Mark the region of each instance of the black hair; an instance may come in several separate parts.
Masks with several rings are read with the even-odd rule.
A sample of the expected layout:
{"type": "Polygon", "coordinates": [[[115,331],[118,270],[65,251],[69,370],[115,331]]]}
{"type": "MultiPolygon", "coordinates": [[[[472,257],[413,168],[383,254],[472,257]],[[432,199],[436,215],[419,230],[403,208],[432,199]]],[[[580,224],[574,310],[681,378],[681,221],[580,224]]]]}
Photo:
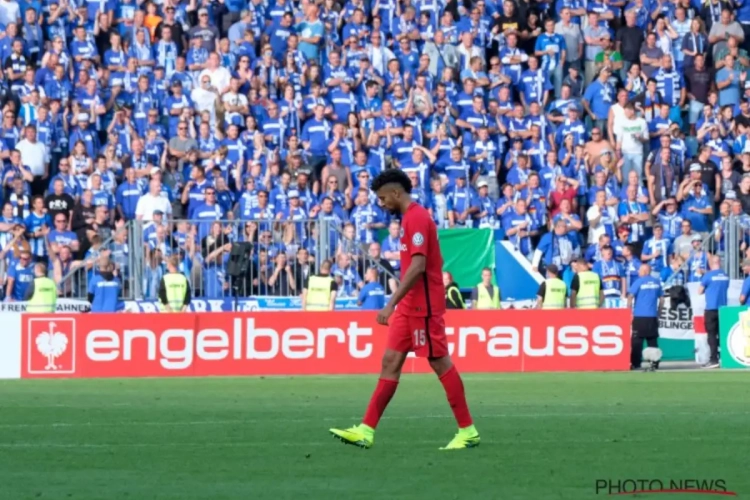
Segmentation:
{"type": "Polygon", "coordinates": [[[393,168],[384,171],[377,176],[372,182],[371,187],[374,192],[376,192],[383,187],[389,184],[398,184],[407,193],[411,193],[412,188],[410,180],[406,173],[399,169],[393,168]]]}

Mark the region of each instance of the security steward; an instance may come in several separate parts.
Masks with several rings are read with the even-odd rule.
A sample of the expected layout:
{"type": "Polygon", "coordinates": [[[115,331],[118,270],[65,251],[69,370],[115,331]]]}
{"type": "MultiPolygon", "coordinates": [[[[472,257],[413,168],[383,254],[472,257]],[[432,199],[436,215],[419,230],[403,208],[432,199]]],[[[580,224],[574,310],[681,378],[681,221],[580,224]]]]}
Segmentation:
{"type": "Polygon", "coordinates": [[[331,262],[326,260],[321,263],[319,273],[308,277],[302,291],[302,309],[306,311],[333,311],[335,306],[335,302],[338,286],[330,274],[331,268],[331,262]]]}
{"type": "Polygon", "coordinates": [[[162,277],[159,289],[159,298],[163,312],[186,312],[191,301],[191,290],[189,282],[185,276],[179,270],[179,256],[173,255],[167,259],[167,273],[162,277]]]}
{"type": "Polygon", "coordinates": [[[98,263],[99,273],[94,276],[89,283],[87,296],[91,306],[90,313],[112,313],[124,310],[124,304],[120,298],[122,290],[122,284],[118,276],[115,275],[115,266],[108,256],[100,256],[98,263]]]}
{"type": "Polygon", "coordinates": [[[573,263],[573,268],[576,273],[571,282],[571,288],[570,303],[574,308],[583,309],[598,309],[603,302],[604,297],[601,280],[599,275],[589,270],[588,265],[585,260],[581,258],[573,263]]]}
{"type": "Polygon", "coordinates": [[[705,307],[704,318],[707,335],[707,339],[710,349],[710,358],[703,368],[719,368],[719,309],[727,304],[727,298],[730,279],[721,268],[721,258],[718,256],[713,256],[709,258],[709,271],[701,279],[698,294],[705,294],[705,307]]]}
{"type": "Polygon", "coordinates": [[[36,263],[34,269],[34,279],[29,285],[26,290],[25,300],[27,301],[27,312],[34,313],[55,313],[57,300],[57,286],[53,279],[47,278],[47,266],[43,263],[36,263]]]}
{"type": "Polygon", "coordinates": [[[540,285],[537,295],[537,300],[536,309],[562,309],[566,307],[567,297],[567,287],[564,281],[559,278],[560,271],[555,264],[549,264],[546,268],[547,279],[540,285]]]}
{"type": "Polygon", "coordinates": [[[444,270],[443,275],[443,281],[445,289],[446,307],[448,309],[465,309],[466,307],[458,285],[455,282],[451,273],[444,270]]]}
{"type": "Polygon", "coordinates": [[[481,275],[482,281],[473,289],[471,298],[473,309],[481,310],[496,309],[500,309],[501,305],[501,297],[499,288],[492,285],[492,270],[486,266],[482,271],[481,275]]]}
{"type": "Polygon", "coordinates": [[[651,268],[649,264],[643,263],[639,268],[638,277],[630,286],[627,295],[628,308],[633,310],[631,346],[631,370],[637,370],[641,368],[644,339],[648,347],[658,348],[658,318],[663,302],[663,295],[661,281],[651,275],[651,268]]]}

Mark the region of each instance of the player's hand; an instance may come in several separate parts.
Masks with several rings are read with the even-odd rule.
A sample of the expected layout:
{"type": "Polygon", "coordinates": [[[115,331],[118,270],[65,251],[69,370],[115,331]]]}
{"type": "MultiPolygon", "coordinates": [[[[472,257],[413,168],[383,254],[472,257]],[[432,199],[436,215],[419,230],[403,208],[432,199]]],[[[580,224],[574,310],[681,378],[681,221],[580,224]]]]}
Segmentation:
{"type": "Polygon", "coordinates": [[[393,306],[387,305],[378,313],[376,320],[378,324],[388,326],[388,321],[392,314],[393,314],[394,310],[393,306]]]}

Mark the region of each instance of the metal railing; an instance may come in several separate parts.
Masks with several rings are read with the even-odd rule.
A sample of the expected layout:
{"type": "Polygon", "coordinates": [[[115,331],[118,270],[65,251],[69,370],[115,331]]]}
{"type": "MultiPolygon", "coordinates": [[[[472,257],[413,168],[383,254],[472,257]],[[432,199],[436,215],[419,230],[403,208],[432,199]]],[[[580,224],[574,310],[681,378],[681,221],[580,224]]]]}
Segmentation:
{"type": "MultiPolygon", "coordinates": [[[[721,255],[722,268],[732,280],[745,278],[741,268],[741,263],[744,258],[741,246],[743,242],[750,243],[750,219],[732,214],[722,220],[718,227],[719,231],[712,227],[711,231],[703,235],[700,249],[710,255],[721,255]]],[[[682,271],[687,283],[690,273],[691,260],[687,259],[677,270],[670,274],[670,278],[682,271]]],[[[670,286],[669,277],[665,283],[670,286]]],[[[709,270],[705,268],[704,273],[709,270]]]]}
{"type": "MultiPolygon", "coordinates": [[[[230,220],[176,220],[159,224],[154,222],[130,221],[121,229],[127,233],[127,249],[112,259],[123,283],[123,300],[157,299],[159,283],[166,270],[166,259],[177,255],[181,272],[189,279],[194,296],[204,297],[291,296],[300,295],[308,276],[317,272],[324,259],[333,262],[332,274],[338,285],[340,297],[357,296],[369,267],[378,270],[378,279],[389,294],[395,287],[398,273],[382,261],[379,240],[375,231],[353,232],[351,228],[336,221],[316,220],[287,221],[234,219],[230,220]],[[240,271],[237,264],[245,264],[240,271]]],[[[72,271],[63,277],[59,287],[75,289],[78,296],[85,296],[88,283],[97,271],[94,256],[87,261],[85,266],[72,271]]],[[[114,255],[115,236],[102,243],[99,254],[114,255]]]]}
{"type": "Polygon", "coordinates": [[[126,250],[129,241],[134,241],[131,234],[133,227],[130,223],[113,230],[110,236],[96,245],[90,247],[82,259],[70,261],[69,272],[63,274],[58,284],[59,293],[66,297],[86,297],[90,281],[98,272],[98,264],[104,256],[115,262],[118,268],[127,271],[120,276],[123,281],[124,296],[133,290],[132,277],[135,275],[126,270],[134,268],[133,254],[126,250]]]}

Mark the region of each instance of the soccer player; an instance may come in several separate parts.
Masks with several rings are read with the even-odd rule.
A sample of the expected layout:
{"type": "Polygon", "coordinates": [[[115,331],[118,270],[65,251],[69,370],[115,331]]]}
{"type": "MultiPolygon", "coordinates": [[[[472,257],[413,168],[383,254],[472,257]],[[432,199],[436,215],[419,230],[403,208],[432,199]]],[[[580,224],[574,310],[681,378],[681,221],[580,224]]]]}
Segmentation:
{"type": "Polygon", "coordinates": [[[385,208],[395,215],[401,215],[400,249],[401,263],[401,281],[388,303],[377,315],[378,323],[389,326],[387,347],[383,357],[380,377],[361,424],[347,429],[329,429],[333,436],[345,443],[369,449],[373,444],[375,429],[397,388],[403,364],[411,350],[419,357],[426,357],[444,387],[448,401],[459,427],[458,432],[443,450],[463,449],[479,446],[480,438],[474,426],[466,401],[463,382],[449,355],[445,330],[445,293],[442,278],[443,261],[438,244],[437,229],[427,210],[416,203],[410,198],[411,184],[408,176],[400,169],[390,169],[380,174],[372,181],[372,188],[385,208]]]}

